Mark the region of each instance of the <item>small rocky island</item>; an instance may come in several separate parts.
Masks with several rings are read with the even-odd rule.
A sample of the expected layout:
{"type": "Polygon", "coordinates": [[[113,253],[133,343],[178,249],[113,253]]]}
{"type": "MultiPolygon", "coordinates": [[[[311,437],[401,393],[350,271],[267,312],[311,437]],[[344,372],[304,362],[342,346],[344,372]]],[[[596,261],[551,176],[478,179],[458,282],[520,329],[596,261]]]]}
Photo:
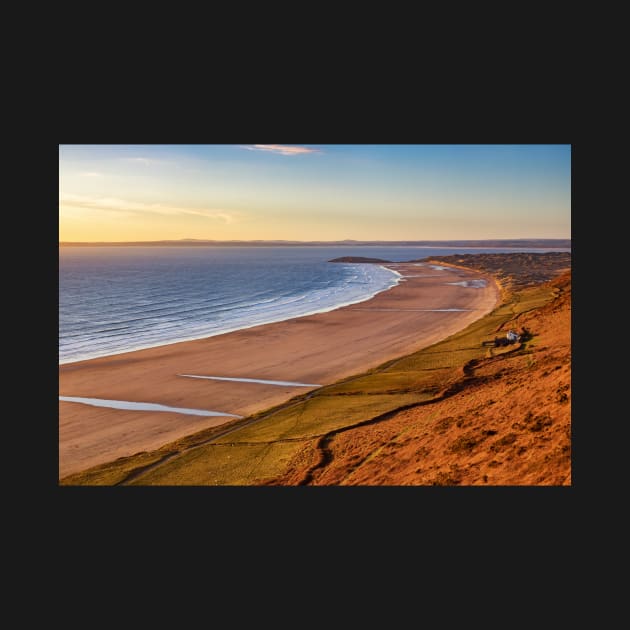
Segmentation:
{"type": "Polygon", "coordinates": [[[391,263],[392,261],[376,258],[363,257],[353,256],[344,256],[346,257],[341,257],[330,260],[327,262],[340,263],[391,263]]]}

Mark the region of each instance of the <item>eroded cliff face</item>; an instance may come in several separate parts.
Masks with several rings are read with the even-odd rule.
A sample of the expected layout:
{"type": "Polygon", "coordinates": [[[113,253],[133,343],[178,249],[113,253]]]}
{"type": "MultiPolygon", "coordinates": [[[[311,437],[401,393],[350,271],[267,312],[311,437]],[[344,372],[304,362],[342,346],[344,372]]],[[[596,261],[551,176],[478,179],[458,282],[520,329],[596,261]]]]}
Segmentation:
{"type": "Polygon", "coordinates": [[[509,323],[508,328],[526,328],[532,335],[531,341],[506,353],[480,360],[468,367],[460,382],[448,396],[438,401],[399,412],[376,424],[344,430],[304,449],[293,459],[284,475],[266,483],[279,484],[308,483],[318,485],[571,485],[571,277],[569,271],[548,283],[556,292],[556,298],[545,306],[518,316],[509,323]]]}

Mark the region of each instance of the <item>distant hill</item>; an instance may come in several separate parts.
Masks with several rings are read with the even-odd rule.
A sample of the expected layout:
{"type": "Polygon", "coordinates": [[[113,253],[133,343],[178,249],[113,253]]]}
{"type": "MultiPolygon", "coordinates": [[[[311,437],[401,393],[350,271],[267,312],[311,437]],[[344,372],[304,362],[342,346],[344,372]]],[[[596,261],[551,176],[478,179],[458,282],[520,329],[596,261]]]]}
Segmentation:
{"type": "Polygon", "coordinates": [[[504,239],[482,240],[439,240],[431,241],[427,240],[407,241],[362,241],[356,240],[322,241],[264,240],[215,240],[181,239],[179,240],[142,241],[116,242],[60,242],[59,247],[77,247],[148,246],[194,247],[203,246],[225,247],[244,246],[271,247],[286,246],[414,246],[437,247],[504,247],[513,248],[517,247],[538,248],[571,248],[571,239],[504,239]]]}

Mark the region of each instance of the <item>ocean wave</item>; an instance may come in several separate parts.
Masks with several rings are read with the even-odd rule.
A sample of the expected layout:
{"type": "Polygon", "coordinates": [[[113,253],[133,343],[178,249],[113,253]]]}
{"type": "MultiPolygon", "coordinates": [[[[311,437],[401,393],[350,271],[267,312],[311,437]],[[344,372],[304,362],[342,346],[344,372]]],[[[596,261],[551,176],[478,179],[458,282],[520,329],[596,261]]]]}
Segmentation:
{"type": "MultiPolygon", "coordinates": [[[[104,284],[109,294],[98,296],[98,300],[87,300],[83,303],[75,298],[80,292],[74,286],[60,302],[59,363],[62,364],[172,343],[208,337],[260,325],[328,311],[369,299],[378,293],[394,286],[400,281],[400,273],[377,265],[337,264],[299,269],[283,275],[282,281],[273,285],[273,278],[265,278],[270,286],[253,289],[244,281],[245,275],[236,273],[231,283],[227,275],[223,280],[224,292],[207,299],[199,298],[199,285],[179,285],[178,294],[169,294],[166,288],[162,303],[147,304],[148,296],[130,291],[128,286],[114,286],[109,278],[104,284]],[[243,281],[243,295],[234,295],[235,284],[243,281]]],[[[174,287],[173,283],[166,283],[166,287],[174,287]]],[[[215,282],[214,290],[219,291],[215,282]]]]}

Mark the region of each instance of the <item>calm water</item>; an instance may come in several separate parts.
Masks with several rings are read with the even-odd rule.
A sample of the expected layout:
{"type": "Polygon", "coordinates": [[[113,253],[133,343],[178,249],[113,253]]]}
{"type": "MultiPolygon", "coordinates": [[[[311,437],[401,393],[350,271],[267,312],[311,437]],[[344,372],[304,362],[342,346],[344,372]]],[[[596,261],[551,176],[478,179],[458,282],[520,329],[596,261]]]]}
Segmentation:
{"type": "Polygon", "coordinates": [[[340,256],[367,256],[399,261],[457,253],[470,253],[551,250],[405,247],[66,247],[59,250],[59,364],[186,340],[211,336],[256,325],[329,310],[368,299],[375,294],[392,287],[398,282],[398,275],[377,265],[331,264],[326,261],[340,256]]]}

